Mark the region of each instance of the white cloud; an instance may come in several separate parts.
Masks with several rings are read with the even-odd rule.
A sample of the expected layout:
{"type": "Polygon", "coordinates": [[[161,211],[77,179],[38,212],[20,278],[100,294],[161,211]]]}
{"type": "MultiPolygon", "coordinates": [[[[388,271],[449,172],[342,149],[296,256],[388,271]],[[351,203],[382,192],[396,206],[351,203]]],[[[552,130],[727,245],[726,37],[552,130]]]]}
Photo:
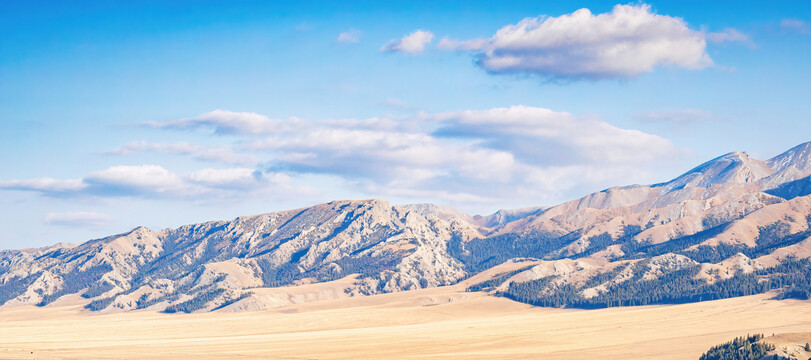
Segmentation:
{"type": "Polygon", "coordinates": [[[340,33],[336,40],[337,42],[342,43],[359,43],[360,39],[361,32],[355,29],[348,29],[350,30],[340,33]]]}
{"type": "Polygon", "coordinates": [[[160,166],[154,165],[141,165],[139,166],[114,166],[107,169],[93,172],[83,179],[83,183],[88,185],[87,190],[94,194],[103,195],[125,196],[132,195],[159,195],[163,194],[172,195],[185,194],[195,189],[186,187],[180,176],[160,166]]]}
{"type": "Polygon", "coordinates": [[[402,52],[410,54],[419,54],[424,52],[426,45],[432,41],[434,36],[430,31],[418,30],[398,40],[392,40],[381,48],[381,51],[388,52],[402,52]]]}
{"type": "Polygon", "coordinates": [[[105,154],[118,155],[128,155],[139,152],[146,151],[189,156],[197,160],[224,163],[228,164],[253,165],[257,164],[257,160],[251,155],[237,153],[229,147],[208,147],[196,144],[186,142],[170,143],[149,143],[145,141],[134,141],[117,148],[104,152],[105,154]]]}
{"type": "Polygon", "coordinates": [[[444,39],[440,42],[440,48],[448,50],[464,50],[477,52],[477,64],[492,73],[517,73],[534,74],[551,78],[588,78],[592,79],[629,77],[652,71],[656,66],[671,66],[697,70],[714,64],[705,51],[706,43],[704,32],[690,30],[682,19],[654,13],[649,5],[616,5],[610,13],[594,15],[587,9],[580,9],[571,14],[554,17],[543,16],[523,19],[519,23],[501,28],[490,38],[463,41],[444,39]]]}
{"type": "Polygon", "coordinates": [[[271,119],[262,115],[250,112],[233,112],[218,109],[192,118],[181,119],[168,122],[146,122],[142,124],[150,127],[172,129],[196,129],[203,128],[212,129],[215,134],[263,134],[284,132],[296,127],[300,120],[295,118],[285,120],[271,119]]]}
{"type": "Polygon", "coordinates": [[[793,32],[801,34],[809,34],[809,27],[807,22],[797,19],[783,19],[780,23],[780,28],[784,30],[793,32]]]}
{"type": "Polygon", "coordinates": [[[70,212],[54,213],[52,212],[45,215],[42,221],[47,225],[53,225],[73,227],[94,228],[100,228],[116,221],[114,217],[104,214],[93,212],[70,212]]]}

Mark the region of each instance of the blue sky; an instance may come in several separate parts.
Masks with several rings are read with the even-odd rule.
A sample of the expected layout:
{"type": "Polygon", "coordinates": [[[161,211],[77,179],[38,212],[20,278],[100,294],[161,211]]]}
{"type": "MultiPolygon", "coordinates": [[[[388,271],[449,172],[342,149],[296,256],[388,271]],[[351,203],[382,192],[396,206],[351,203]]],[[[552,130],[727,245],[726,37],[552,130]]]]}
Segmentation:
{"type": "Polygon", "coordinates": [[[63,241],[78,242],[144,225],[154,229],[298,207],[336,199],[380,197],[396,203],[430,202],[454,206],[471,213],[489,213],[502,208],[551,205],[614,185],[662,182],[710,158],[741,149],[762,160],[810,139],[811,7],[806,1],[756,2],[651,1],[646,3],[582,2],[413,2],[144,2],[91,2],[7,1],[0,3],[0,189],[0,248],[36,247],[63,241]]]}

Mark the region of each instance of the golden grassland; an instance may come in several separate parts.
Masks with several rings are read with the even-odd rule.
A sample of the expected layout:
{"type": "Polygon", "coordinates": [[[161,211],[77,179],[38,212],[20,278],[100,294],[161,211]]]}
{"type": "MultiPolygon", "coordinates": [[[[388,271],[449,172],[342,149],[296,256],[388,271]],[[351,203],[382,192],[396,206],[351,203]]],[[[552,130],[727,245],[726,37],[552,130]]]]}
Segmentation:
{"type": "Polygon", "coordinates": [[[79,304],[43,307],[23,306],[0,309],[0,359],[365,359],[369,358],[440,359],[462,358],[469,359],[696,359],[710,347],[747,333],[783,334],[811,331],[811,302],[792,300],[775,301],[764,295],[680,305],[631,307],[591,310],[537,308],[481,293],[464,292],[462,285],[373,296],[346,298],[289,305],[271,310],[254,312],[182,314],[164,314],[149,310],[123,313],[99,314],[85,312],[79,304]]]}

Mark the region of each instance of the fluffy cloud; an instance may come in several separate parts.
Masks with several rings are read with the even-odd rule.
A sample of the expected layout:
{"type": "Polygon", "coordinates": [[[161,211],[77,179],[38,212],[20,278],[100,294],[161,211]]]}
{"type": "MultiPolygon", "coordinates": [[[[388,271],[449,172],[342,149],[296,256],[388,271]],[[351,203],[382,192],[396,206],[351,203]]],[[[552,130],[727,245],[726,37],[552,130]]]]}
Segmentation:
{"type": "Polygon", "coordinates": [[[381,48],[381,51],[388,52],[402,52],[410,54],[419,54],[424,52],[426,45],[430,43],[433,40],[434,34],[429,31],[422,30],[418,30],[398,40],[392,40],[381,48]]]}
{"type": "Polygon", "coordinates": [[[145,141],[134,141],[117,148],[102,153],[116,155],[129,155],[134,153],[146,151],[170,154],[189,156],[197,160],[224,163],[228,164],[253,165],[258,162],[252,155],[238,153],[229,147],[207,147],[200,145],[186,142],[170,143],[149,143],[145,141]]]}
{"type": "Polygon", "coordinates": [[[178,195],[192,192],[196,189],[186,187],[180,176],[160,166],[154,165],[142,165],[140,166],[114,166],[104,170],[92,172],[82,180],[88,187],[83,190],[95,194],[121,196],[143,195],[147,196],[164,195],[178,195]]]}
{"type": "Polygon", "coordinates": [[[142,123],[142,125],[150,127],[170,129],[211,129],[216,134],[222,135],[227,134],[267,134],[288,131],[292,128],[296,127],[299,120],[294,118],[287,120],[283,120],[271,119],[262,115],[250,112],[234,112],[222,110],[215,110],[208,113],[202,114],[196,117],[183,119],[167,122],[150,122],[142,123]]]}
{"type": "Polygon", "coordinates": [[[581,9],[569,14],[556,17],[543,16],[523,19],[518,24],[502,27],[492,38],[461,41],[444,38],[439,45],[441,49],[471,51],[477,53],[477,64],[491,73],[515,73],[534,74],[546,77],[571,79],[584,78],[592,79],[629,77],[652,71],[656,66],[671,66],[692,69],[700,69],[714,64],[705,50],[706,42],[704,33],[689,29],[683,19],[654,13],[649,5],[616,5],[611,12],[597,15],[593,14],[587,9],[581,9]]]}
{"type": "Polygon", "coordinates": [[[359,31],[355,29],[350,29],[350,30],[340,33],[338,37],[336,39],[337,42],[342,43],[358,43],[360,39],[360,31],[359,31]]]}
{"type": "Polygon", "coordinates": [[[45,215],[42,221],[47,225],[53,225],[73,227],[96,228],[100,228],[116,221],[114,217],[108,215],[94,212],[73,212],[53,213],[53,212],[45,215]]]}

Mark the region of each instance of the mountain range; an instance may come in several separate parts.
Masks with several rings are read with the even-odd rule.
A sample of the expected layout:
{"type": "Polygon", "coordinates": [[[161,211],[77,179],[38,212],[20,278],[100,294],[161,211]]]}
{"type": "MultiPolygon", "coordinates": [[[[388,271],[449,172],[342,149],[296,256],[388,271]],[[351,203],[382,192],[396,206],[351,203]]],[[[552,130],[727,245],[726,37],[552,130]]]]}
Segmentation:
{"type": "Polygon", "coordinates": [[[83,302],[89,310],[103,312],[148,309],[175,312],[260,310],[304,299],[267,295],[266,288],[293,289],[315,283],[334,284],[329,297],[358,296],[456,284],[475,275],[482,280],[469,288],[537,305],[591,307],[698,301],[777,290],[783,296],[808,296],[811,265],[811,142],[803,143],[767,161],[753,159],[745,152],[732,152],[709,161],[666,183],[614,187],[555,206],[500,211],[488,216],[471,216],[451,208],[429,204],[393,205],[383,200],[335,201],[306,208],[242,217],[229,221],[215,221],[156,231],[141,226],[128,232],[78,244],[59,244],[42,248],[0,251],[0,305],[33,304],[44,306],[70,302],[83,302]]]}

